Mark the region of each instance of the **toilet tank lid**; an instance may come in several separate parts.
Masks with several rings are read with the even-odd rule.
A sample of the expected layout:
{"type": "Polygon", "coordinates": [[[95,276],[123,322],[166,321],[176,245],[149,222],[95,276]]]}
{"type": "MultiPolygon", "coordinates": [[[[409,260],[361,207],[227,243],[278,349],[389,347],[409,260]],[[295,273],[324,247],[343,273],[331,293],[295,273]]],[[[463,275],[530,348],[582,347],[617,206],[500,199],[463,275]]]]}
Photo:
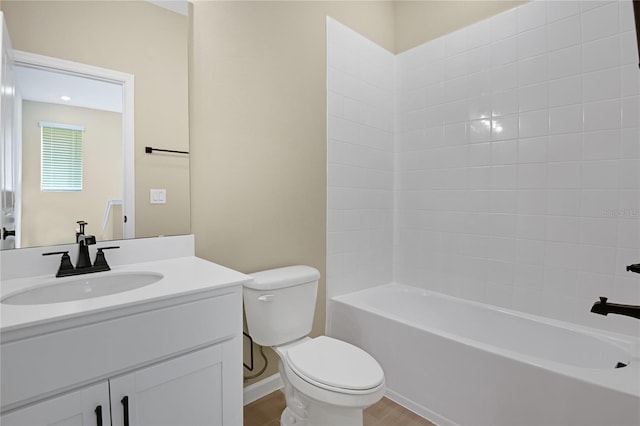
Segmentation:
{"type": "Polygon", "coordinates": [[[320,274],[318,270],[312,267],[301,265],[295,265],[252,273],[253,280],[244,284],[245,287],[257,290],[270,290],[288,287],[310,283],[319,280],[320,274]]]}

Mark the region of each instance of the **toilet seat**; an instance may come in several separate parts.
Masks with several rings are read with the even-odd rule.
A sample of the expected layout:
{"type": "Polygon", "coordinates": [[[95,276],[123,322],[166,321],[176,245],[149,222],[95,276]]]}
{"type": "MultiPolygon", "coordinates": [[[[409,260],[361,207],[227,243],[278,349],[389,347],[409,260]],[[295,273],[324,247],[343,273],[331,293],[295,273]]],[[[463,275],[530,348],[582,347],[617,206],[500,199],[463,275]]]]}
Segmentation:
{"type": "Polygon", "coordinates": [[[375,359],[365,351],[349,343],[325,336],[320,336],[295,346],[286,351],[286,362],[291,371],[303,380],[317,387],[344,394],[364,394],[377,391],[384,382],[384,374],[382,369],[375,359]]]}

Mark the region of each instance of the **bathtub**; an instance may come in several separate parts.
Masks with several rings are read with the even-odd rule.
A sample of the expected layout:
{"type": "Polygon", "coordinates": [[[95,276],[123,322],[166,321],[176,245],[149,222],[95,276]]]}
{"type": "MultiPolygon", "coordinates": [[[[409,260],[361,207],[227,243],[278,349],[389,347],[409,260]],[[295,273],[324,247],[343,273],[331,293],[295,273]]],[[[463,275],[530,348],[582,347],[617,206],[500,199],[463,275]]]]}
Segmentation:
{"type": "Polygon", "coordinates": [[[640,425],[640,342],[634,337],[602,332],[568,323],[520,313],[398,284],[390,284],[333,298],[330,303],[330,335],[357,345],[372,354],[384,368],[388,397],[439,425],[636,425],[640,425]],[[628,364],[621,368],[615,368],[618,363],[628,364]]]}

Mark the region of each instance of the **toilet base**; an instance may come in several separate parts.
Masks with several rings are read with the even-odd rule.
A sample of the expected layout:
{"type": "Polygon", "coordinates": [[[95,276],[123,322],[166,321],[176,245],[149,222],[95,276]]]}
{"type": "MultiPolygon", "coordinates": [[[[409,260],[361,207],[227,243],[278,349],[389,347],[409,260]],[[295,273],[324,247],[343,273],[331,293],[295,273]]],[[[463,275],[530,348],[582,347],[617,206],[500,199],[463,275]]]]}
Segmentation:
{"type": "Polygon", "coordinates": [[[348,408],[332,406],[324,403],[307,398],[294,391],[295,395],[291,401],[293,407],[289,406],[289,398],[287,401],[287,406],[281,416],[280,426],[363,426],[363,410],[356,408],[348,408]]]}

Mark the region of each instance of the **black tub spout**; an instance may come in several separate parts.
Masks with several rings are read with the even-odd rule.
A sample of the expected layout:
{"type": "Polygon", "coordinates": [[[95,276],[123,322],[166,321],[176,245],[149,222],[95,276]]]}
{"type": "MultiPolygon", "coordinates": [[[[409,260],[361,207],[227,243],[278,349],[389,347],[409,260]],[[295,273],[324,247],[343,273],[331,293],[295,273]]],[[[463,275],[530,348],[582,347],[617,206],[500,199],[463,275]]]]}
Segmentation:
{"type": "Polygon", "coordinates": [[[591,309],[591,312],[607,316],[609,313],[633,317],[640,320],[640,306],[611,303],[607,302],[608,298],[604,297],[600,297],[600,301],[594,303],[591,309]]]}

